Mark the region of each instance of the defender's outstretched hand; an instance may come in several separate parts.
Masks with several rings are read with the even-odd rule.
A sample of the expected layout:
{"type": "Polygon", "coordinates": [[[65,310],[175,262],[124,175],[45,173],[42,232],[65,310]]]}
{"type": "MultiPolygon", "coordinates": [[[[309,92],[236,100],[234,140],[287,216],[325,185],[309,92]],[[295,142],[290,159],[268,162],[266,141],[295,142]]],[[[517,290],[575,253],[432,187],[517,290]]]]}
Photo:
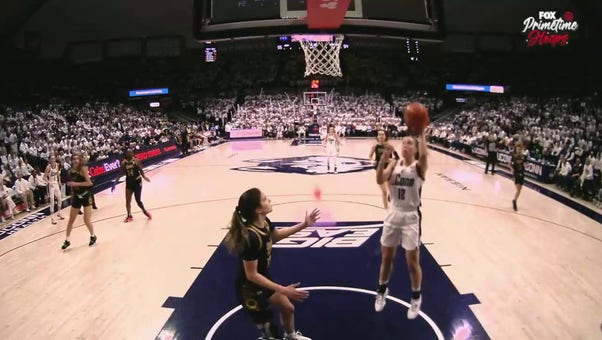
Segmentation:
{"type": "Polygon", "coordinates": [[[318,209],[314,209],[309,216],[306,211],[305,222],[305,227],[310,227],[318,220],[319,220],[320,211],[318,209]]]}

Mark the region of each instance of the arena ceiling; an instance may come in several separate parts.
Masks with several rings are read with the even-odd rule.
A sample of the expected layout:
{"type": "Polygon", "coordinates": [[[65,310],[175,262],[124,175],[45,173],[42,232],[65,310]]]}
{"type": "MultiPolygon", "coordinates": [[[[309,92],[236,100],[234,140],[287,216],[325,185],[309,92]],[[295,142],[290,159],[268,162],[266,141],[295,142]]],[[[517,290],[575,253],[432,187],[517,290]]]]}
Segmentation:
{"type": "Polygon", "coordinates": [[[0,1],[0,40],[10,36],[22,25],[26,22],[28,18],[36,12],[47,0],[26,0],[10,1],[0,1]]]}
{"type": "MultiPolygon", "coordinates": [[[[514,33],[515,28],[507,18],[533,13],[539,10],[575,10],[593,26],[599,27],[602,10],[602,1],[592,0],[505,0],[501,2],[476,0],[437,0],[442,4],[444,25],[445,32],[454,32],[514,33]]],[[[5,38],[13,36],[35,16],[39,17],[52,16],[52,11],[45,11],[49,7],[55,9],[64,4],[63,11],[68,11],[73,2],[68,1],[42,0],[20,0],[16,1],[0,1],[0,38],[5,38]]],[[[180,29],[186,27],[181,24],[182,20],[191,20],[194,3],[202,0],[192,0],[177,2],[180,8],[174,11],[176,4],[167,4],[161,0],[153,0],[145,1],[141,7],[138,0],[128,0],[124,3],[117,0],[112,0],[115,5],[106,2],[102,4],[117,11],[131,1],[137,5],[137,10],[126,13],[114,13],[120,20],[117,24],[127,24],[123,19],[127,16],[132,16],[134,24],[146,20],[156,20],[155,12],[160,12],[163,7],[171,7],[172,11],[168,12],[169,17],[163,18],[161,27],[167,30],[171,26],[164,24],[171,21],[180,29]],[[151,14],[146,18],[145,11],[151,14]]],[[[78,10],[74,10],[73,17],[83,16],[92,17],[96,12],[91,10],[85,11],[86,6],[78,6],[78,10]]],[[[89,22],[104,20],[112,21],[110,17],[102,18],[87,18],[89,22]]],[[[45,18],[45,23],[59,26],[56,21],[51,18],[45,18]]],[[[124,39],[134,31],[124,27],[124,39]]],[[[182,35],[192,36],[193,32],[181,32],[182,35]]],[[[177,33],[172,30],[168,34],[177,33]]]]}

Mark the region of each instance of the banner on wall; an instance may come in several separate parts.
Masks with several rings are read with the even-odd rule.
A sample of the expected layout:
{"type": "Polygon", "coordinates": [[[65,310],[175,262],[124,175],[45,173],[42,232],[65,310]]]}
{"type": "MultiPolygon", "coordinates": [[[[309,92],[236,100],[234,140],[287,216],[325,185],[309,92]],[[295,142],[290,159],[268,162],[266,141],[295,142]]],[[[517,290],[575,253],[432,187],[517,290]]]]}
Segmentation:
{"type": "Polygon", "coordinates": [[[232,129],[229,133],[229,135],[230,139],[251,138],[259,138],[263,137],[263,130],[261,129],[232,129]]]}
{"type": "MultiPolygon", "coordinates": [[[[547,163],[532,159],[528,159],[524,161],[525,174],[530,177],[546,183],[551,182],[555,171],[555,166],[547,163]]],[[[509,169],[512,156],[510,152],[506,151],[498,151],[497,154],[498,165],[502,166],[509,169]]],[[[472,147],[470,152],[474,155],[482,159],[486,158],[488,154],[486,149],[482,147],[472,147]]]]}
{"type": "MultiPolygon", "coordinates": [[[[113,157],[95,161],[89,163],[89,173],[92,180],[98,184],[113,179],[117,174],[121,167],[122,157],[113,157]]],[[[149,161],[153,161],[161,157],[173,155],[179,152],[176,143],[173,141],[162,143],[155,145],[146,147],[139,150],[135,150],[134,156],[143,164],[149,161]]]]}

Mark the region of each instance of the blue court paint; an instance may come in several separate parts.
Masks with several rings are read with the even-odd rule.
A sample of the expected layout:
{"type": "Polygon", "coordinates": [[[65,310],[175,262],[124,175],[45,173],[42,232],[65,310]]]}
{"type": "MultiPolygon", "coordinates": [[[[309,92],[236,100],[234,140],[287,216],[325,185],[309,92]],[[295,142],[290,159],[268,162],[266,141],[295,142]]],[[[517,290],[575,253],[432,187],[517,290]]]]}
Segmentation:
{"type": "Polygon", "coordinates": [[[460,296],[461,301],[462,301],[467,305],[469,305],[480,304],[480,300],[474,294],[470,293],[468,294],[464,294],[460,296]]]}
{"type": "MultiPolygon", "coordinates": [[[[369,222],[337,222],[330,226],[309,228],[273,246],[271,274],[274,280],[284,285],[300,282],[302,287],[311,287],[309,300],[296,304],[296,325],[303,333],[315,340],[324,339],[439,339],[438,330],[445,340],[451,338],[458,324],[469,324],[474,339],[490,339],[468,306],[479,300],[468,295],[461,296],[425,247],[421,247],[421,262],[424,278],[422,311],[425,315],[411,321],[406,318],[407,308],[410,298],[410,282],[402,251],[398,252],[390,284],[390,297],[384,310],[379,313],[374,311],[374,292],[377,287],[380,262],[380,240],[382,221],[369,222]]],[[[234,287],[238,258],[228,253],[224,245],[220,245],[176,307],[156,339],[161,339],[167,334],[174,339],[205,339],[213,327],[214,333],[212,340],[257,339],[258,332],[243,310],[235,310],[240,305],[236,302],[234,287]]],[[[275,223],[276,227],[290,226],[295,223],[275,223]]]]}
{"type": "Polygon", "coordinates": [[[174,297],[168,297],[161,307],[166,308],[174,309],[181,304],[182,300],[181,298],[174,297]]]}

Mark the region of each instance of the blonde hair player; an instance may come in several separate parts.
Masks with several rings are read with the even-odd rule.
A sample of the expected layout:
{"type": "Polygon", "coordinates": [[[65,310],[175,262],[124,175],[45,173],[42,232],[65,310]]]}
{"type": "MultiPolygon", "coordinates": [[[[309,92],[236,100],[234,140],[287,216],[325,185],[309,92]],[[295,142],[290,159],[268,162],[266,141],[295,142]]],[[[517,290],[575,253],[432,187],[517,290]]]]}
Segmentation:
{"type": "Polygon", "coordinates": [[[385,219],[381,239],[381,263],[379,275],[379,286],[375,302],[375,311],[380,312],[385,307],[389,280],[397,247],[400,244],[404,250],[411,283],[411,305],[407,313],[408,319],[415,319],[419,313],[422,300],[421,292],[422,272],[419,260],[419,251],[421,231],[421,193],[428,165],[428,151],[426,143],[427,130],[423,129],[420,133],[418,139],[408,136],[402,139],[401,159],[399,161],[391,159],[392,149],[388,147],[378,164],[376,177],[378,185],[388,183],[391,201],[385,219]]]}
{"type": "Polygon", "coordinates": [[[51,154],[49,163],[45,170],[45,176],[48,183],[48,187],[51,221],[53,225],[57,223],[54,216],[55,200],[57,204],[57,215],[58,219],[62,220],[65,218],[61,215],[60,211],[62,207],[62,200],[61,185],[60,174],[61,168],[56,161],[56,156],[51,154]]]}
{"type": "Polygon", "coordinates": [[[75,220],[81,207],[83,207],[83,214],[84,222],[90,234],[89,246],[93,246],[97,242],[97,237],[94,232],[94,228],[91,219],[93,201],[91,195],[92,182],[89,175],[89,170],[84,161],[84,157],[81,155],[72,155],[72,167],[69,173],[70,181],[66,183],[72,189],[71,206],[68,223],[66,230],[66,238],[61,249],[65,250],[71,244],[69,239],[73,226],[75,220]]]}
{"type": "Polygon", "coordinates": [[[272,210],[271,201],[258,188],[251,188],[241,195],[232,217],[231,224],[226,239],[226,244],[229,249],[239,255],[238,275],[235,283],[237,298],[245,310],[257,327],[261,334],[260,340],[282,339],[287,340],[312,340],[295,330],[294,307],[290,300],[301,301],[309,296],[308,292],[297,288],[299,283],[283,286],[273,281],[269,272],[271,261],[272,244],[313,225],[319,218],[319,210],[315,209],[310,214],[306,214],[304,222],[288,228],[275,229],[267,216],[272,210]],[[280,311],[280,319],[286,335],[282,338],[278,328],[273,321],[272,305],[280,311]]]}
{"type": "MultiPolygon", "coordinates": [[[[377,170],[380,161],[384,152],[388,148],[393,149],[392,145],[388,143],[388,136],[385,130],[379,129],[377,133],[377,143],[372,147],[369,155],[369,159],[372,160],[372,157],[375,156],[375,165],[374,169],[377,170]]],[[[387,183],[379,184],[382,194],[382,199],[384,208],[388,209],[389,196],[388,187],[387,183]]],[[[393,150],[393,156],[395,159],[399,159],[399,156],[396,151],[393,150]]],[[[387,164],[383,165],[386,169],[387,164]]]]}
{"type": "Polygon", "coordinates": [[[328,131],[323,141],[326,150],[327,158],[327,172],[330,173],[331,171],[331,163],[333,163],[334,171],[335,174],[338,173],[337,166],[338,160],[337,160],[341,143],[339,136],[336,134],[335,129],[333,125],[328,125],[328,131]]]}

